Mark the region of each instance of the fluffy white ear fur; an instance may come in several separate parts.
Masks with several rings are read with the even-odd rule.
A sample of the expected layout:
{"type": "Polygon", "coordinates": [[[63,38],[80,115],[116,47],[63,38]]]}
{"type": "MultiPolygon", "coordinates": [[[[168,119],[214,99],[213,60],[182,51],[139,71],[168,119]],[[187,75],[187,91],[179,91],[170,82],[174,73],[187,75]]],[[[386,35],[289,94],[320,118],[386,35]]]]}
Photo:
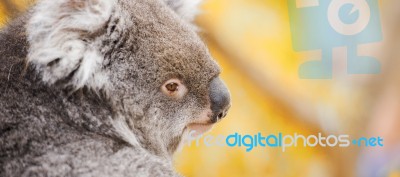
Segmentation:
{"type": "Polygon", "coordinates": [[[106,74],[101,73],[101,67],[104,58],[100,52],[99,46],[82,38],[84,34],[92,34],[104,27],[111,16],[115,4],[115,0],[40,0],[33,10],[33,14],[27,25],[27,34],[30,47],[27,61],[33,64],[41,74],[44,82],[49,84],[53,84],[62,80],[67,79],[67,85],[71,85],[76,89],[86,86],[96,89],[103,88],[107,82],[106,74]]]}
{"type": "Polygon", "coordinates": [[[177,14],[187,21],[192,22],[197,14],[199,13],[199,7],[202,1],[203,0],[165,0],[166,3],[173,9],[174,9],[177,14]]]}

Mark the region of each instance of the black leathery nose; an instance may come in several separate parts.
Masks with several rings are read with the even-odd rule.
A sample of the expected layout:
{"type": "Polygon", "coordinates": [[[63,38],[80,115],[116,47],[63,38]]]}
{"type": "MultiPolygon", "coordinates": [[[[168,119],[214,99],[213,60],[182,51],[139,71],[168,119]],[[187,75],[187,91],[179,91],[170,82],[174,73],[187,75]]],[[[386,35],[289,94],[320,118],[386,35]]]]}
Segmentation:
{"type": "Polygon", "coordinates": [[[229,91],[226,86],[223,82],[219,77],[213,79],[210,83],[209,92],[211,104],[212,116],[212,122],[214,123],[219,121],[225,117],[230,107],[230,95],[229,91]]]}

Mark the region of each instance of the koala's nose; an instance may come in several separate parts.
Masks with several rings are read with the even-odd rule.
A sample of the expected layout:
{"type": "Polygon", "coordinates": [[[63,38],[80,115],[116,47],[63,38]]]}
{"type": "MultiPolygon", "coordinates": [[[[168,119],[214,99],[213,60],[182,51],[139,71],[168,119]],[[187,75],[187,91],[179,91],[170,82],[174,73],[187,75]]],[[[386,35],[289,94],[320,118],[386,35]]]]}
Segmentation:
{"type": "Polygon", "coordinates": [[[211,102],[212,116],[212,122],[215,123],[225,117],[230,107],[230,95],[229,91],[223,81],[218,77],[212,80],[210,84],[209,91],[210,98],[211,102]]]}

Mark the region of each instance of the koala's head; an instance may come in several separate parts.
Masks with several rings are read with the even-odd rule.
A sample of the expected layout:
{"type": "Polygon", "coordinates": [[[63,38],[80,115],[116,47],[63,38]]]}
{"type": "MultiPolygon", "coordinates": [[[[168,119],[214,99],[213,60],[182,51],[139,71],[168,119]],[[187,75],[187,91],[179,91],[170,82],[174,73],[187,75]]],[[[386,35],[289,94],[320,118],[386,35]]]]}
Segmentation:
{"type": "Polygon", "coordinates": [[[113,102],[117,117],[123,117],[130,129],[136,134],[144,134],[137,140],[148,145],[164,145],[169,152],[174,152],[181,139],[183,134],[190,130],[196,130],[195,134],[202,134],[225,116],[230,106],[230,98],[228,90],[219,77],[220,69],[190,23],[193,18],[197,1],[187,0],[41,0],[32,11],[32,16],[27,25],[27,32],[30,45],[28,61],[35,66],[45,83],[77,89],[87,87],[94,91],[105,91],[113,102]]]}

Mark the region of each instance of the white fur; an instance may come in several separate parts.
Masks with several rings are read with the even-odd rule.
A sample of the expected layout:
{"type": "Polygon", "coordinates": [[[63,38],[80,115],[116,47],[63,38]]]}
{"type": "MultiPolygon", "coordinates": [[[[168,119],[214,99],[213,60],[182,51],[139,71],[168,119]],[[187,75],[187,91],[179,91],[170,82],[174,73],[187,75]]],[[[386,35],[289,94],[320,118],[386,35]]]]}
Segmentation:
{"type": "Polygon", "coordinates": [[[185,19],[192,21],[197,14],[199,13],[199,7],[198,9],[199,4],[203,1],[199,0],[182,0],[184,4],[181,8],[177,9],[177,13],[179,14],[185,19]]]}
{"type": "Polygon", "coordinates": [[[178,15],[179,15],[184,19],[189,22],[193,21],[195,17],[199,12],[199,5],[201,4],[202,0],[165,0],[175,11],[178,15]]]}
{"type": "Polygon", "coordinates": [[[112,125],[113,123],[114,128],[124,141],[136,147],[140,147],[139,141],[138,141],[136,136],[131,130],[126,122],[124,117],[120,116],[117,118],[112,120],[112,125]]]}
{"type": "Polygon", "coordinates": [[[66,77],[73,71],[79,67],[69,84],[78,89],[86,85],[92,88],[103,88],[107,82],[106,74],[100,72],[101,67],[104,57],[101,55],[99,47],[92,43],[86,42],[81,39],[82,32],[92,33],[103,27],[110,17],[116,0],[41,0],[33,10],[33,14],[27,25],[27,33],[30,46],[28,57],[28,62],[34,64],[43,77],[43,81],[49,84],[53,84],[57,81],[66,77]],[[46,65],[57,58],[61,60],[52,67],[46,65]]]}

